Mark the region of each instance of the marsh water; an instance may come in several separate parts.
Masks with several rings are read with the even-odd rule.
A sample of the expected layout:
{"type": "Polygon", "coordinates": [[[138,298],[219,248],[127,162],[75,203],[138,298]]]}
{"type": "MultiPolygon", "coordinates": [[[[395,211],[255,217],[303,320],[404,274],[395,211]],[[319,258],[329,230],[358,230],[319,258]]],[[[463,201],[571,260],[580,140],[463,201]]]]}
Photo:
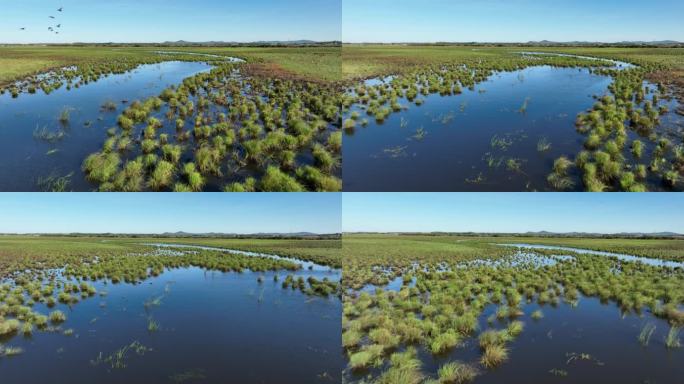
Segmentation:
{"type": "Polygon", "coordinates": [[[514,247],[524,249],[537,249],[556,250],[567,251],[580,254],[586,254],[602,256],[614,257],[621,261],[636,262],[653,266],[660,267],[660,266],[672,268],[684,268],[684,263],[673,261],[647,257],[641,257],[632,255],[617,253],[570,247],[542,245],[537,244],[518,243],[514,244],[496,244],[500,246],[514,247]]]}
{"type": "MultiPolygon", "coordinates": [[[[462,345],[443,355],[434,355],[420,345],[416,346],[424,374],[434,377],[441,366],[455,360],[471,364],[480,368],[480,374],[473,382],[477,384],[574,383],[600,384],[605,383],[678,383],[684,373],[684,350],[680,348],[668,349],[665,344],[665,338],[671,327],[667,320],[655,316],[646,308],[641,313],[623,312],[615,302],[603,302],[599,299],[580,294],[575,302],[562,301],[556,305],[542,305],[535,302],[524,303],[521,308],[525,315],[517,319],[524,322],[524,331],[509,345],[509,360],[495,369],[485,371],[479,363],[481,352],[477,338],[468,338],[462,345]],[[640,333],[646,325],[655,327],[647,345],[642,345],[638,339],[640,333]],[[543,318],[536,320],[530,316],[536,310],[542,310],[543,318]]],[[[539,246],[531,244],[499,244],[521,248],[505,265],[510,268],[517,262],[525,261],[540,266],[548,265],[547,261],[560,262],[572,262],[572,257],[564,255],[535,255],[533,249],[547,249],[594,255],[596,257],[615,257],[623,261],[642,262],[656,266],[681,267],[681,263],[677,263],[628,255],[569,247],[539,246]]],[[[508,321],[492,319],[498,307],[490,303],[478,319],[480,331],[491,329],[505,329],[508,321]]],[[[413,287],[416,283],[415,278],[405,284],[401,276],[391,280],[387,286],[379,287],[370,284],[359,291],[371,293],[377,288],[397,292],[404,286],[413,287]]],[[[385,367],[356,372],[346,369],[344,375],[349,382],[358,382],[368,375],[377,375],[385,367]]],[[[482,260],[479,264],[492,265],[490,260],[482,260]]]]}
{"type": "MultiPolygon", "coordinates": [[[[523,305],[522,310],[527,314],[520,319],[525,323],[525,330],[510,344],[509,361],[496,369],[484,371],[474,382],[478,384],[511,383],[517,384],[540,383],[676,383],[684,374],[684,352],[680,349],[668,349],[664,344],[664,339],[670,327],[665,320],[656,318],[648,313],[623,315],[615,304],[603,304],[596,298],[580,297],[576,306],[561,302],[556,308],[534,304],[523,305]],[[648,346],[642,346],[637,339],[643,326],[650,323],[656,327],[648,346]],[[537,321],[530,318],[529,314],[540,308],[545,316],[537,321]],[[572,358],[581,354],[589,355],[584,359],[572,358]]],[[[443,356],[434,356],[424,351],[419,353],[425,372],[436,372],[442,364],[455,360],[477,364],[481,353],[476,339],[470,339],[465,345],[443,356]]],[[[479,319],[480,330],[505,328],[506,324],[496,321],[489,325],[486,319],[495,312],[496,306],[489,306],[479,319]]]]}
{"type": "Polygon", "coordinates": [[[14,100],[8,92],[0,96],[0,191],[38,191],[47,189],[51,181],[61,177],[69,176],[69,190],[86,191],[96,188],[86,180],[81,170],[82,162],[89,154],[100,150],[110,127],[117,127],[116,118],[131,102],[158,95],[167,87],[181,83],[184,78],[210,70],[212,66],[201,62],[168,61],[157,64],[142,65],[127,73],[111,75],[70,90],[65,85],[47,95],[41,92],[33,94],[24,93],[14,100]],[[114,112],[103,109],[102,105],[108,101],[114,102],[117,108],[114,112]],[[60,114],[66,109],[70,110],[68,123],[60,123],[60,114]],[[40,131],[63,136],[49,139],[39,135],[40,131]]]}
{"type": "MultiPolygon", "coordinates": [[[[56,307],[67,313],[67,321],[61,326],[62,330],[73,329],[73,335],[67,336],[60,332],[36,332],[32,338],[17,336],[10,340],[3,340],[7,346],[20,347],[25,350],[19,356],[0,358],[0,375],[3,384],[60,382],[81,383],[208,383],[226,382],[247,383],[325,383],[339,381],[344,364],[340,349],[341,304],[339,298],[332,296],[328,298],[308,296],[299,291],[280,287],[282,280],[288,273],[296,276],[339,279],[339,271],[319,268],[296,271],[225,273],[192,268],[173,269],[139,284],[115,284],[93,283],[98,290],[107,294],[86,299],[70,308],[61,304],[56,307]],[[133,345],[121,357],[114,359],[120,365],[114,368],[108,358],[125,347],[133,345]],[[151,318],[158,324],[158,331],[150,332],[147,326],[151,318]],[[274,281],[274,274],[280,275],[280,281],[274,281]],[[263,283],[256,281],[259,276],[263,277],[263,283]]],[[[39,305],[34,309],[47,314],[49,309],[39,305]]]]}
{"type": "MultiPolygon", "coordinates": [[[[593,97],[607,94],[611,78],[584,68],[558,68],[550,66],[536,66],[512,72],[498,72],[472,89],[464,89],[462,94],[451,96],[431,95],[418,97],[424,99],[424,104],[419,106],[403,98],[398,101],[407,109],[389,115],[384,122],[378,123],[357,104],[347,113],[358,112],[370,122],[364,127],[358,123],[353,131],[345,135],[343,149],[344,187],[346,191],[510,191],[553,190],[546,181],[555,159],[564,155],[572,159],[582,149],[586,137],[575,130],[575,121],[577,114],[591,108],[597,100],[593,97]],[[540,142],[550,144],[550,149],[538,150],[540,142]]],[[[672,111],[662,116],[659,130],[680,143],[684,130],[684,117],[676,115],[677,102],[673,99],[660,101],[672,111]]],[[[660,180],[652,177],[646,181],[650,190],[664,190],[660,180]]],[[[573,171],[574,190],[583,190],[579,172],[573,171]]],[[[654,143],[644,140],[647,155],[651,153],[654,143]]],[[[388,83],[389,79],[371,79],[369,84],[388,83]]],[[[628,130],[630,139],[639,138],[637,133],[628,130]]],[[[617,68],[627,68],[628,63],[616,63],[617,68]]],[[[656,89],[652,84],[644,84],[651,89],[656,89]]]]}

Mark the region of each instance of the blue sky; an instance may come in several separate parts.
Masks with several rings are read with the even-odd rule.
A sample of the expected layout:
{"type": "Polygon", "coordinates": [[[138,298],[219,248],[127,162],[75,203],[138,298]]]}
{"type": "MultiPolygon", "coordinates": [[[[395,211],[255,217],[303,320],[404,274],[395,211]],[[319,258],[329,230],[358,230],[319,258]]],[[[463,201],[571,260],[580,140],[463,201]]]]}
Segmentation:
{"type": "Polygon", "coordinates": [[[535,40],[570,41],[579,40],[611,42],[627,40],[675,40],[684,41],[684,29],[681,24],[684,13],[684,1],[678,0],[449,0],[343,0],[343,42],[433,42],[437,41],[524,42],[535,40]]]}
{"type": "Polygon", "coordinates": [[[339,193],[257,193],[237,194],[215,193],[187,194],[153,193],[62,193],[0,193],[0,233],[57,233],[80,232],[97,233],[106,232],[121,233],[202,232],[250,233],[263,232],[290,232],[339,233],[341,229],[341,197],[339,193]]]}
{"type": "Polygon", "coordinates": [[[343,197],[343,231],[348,232],[364,231],[393,232],[411,231],[422,232],[438,231],[457,232],[515,232],[538,231],[570,232],[575,231],[605,233],[628,232],[655,232],[668,231],[684,233],[684,221],[681,216],[684,211],[684,195],[677,193],[648,193],[638,194],[616,193],[607,194],[589,193],[387,193],[345,193],[343,197]]]}
{"type": "Polygon", "coordinates": [[[320,41],[341,40],[341,0],[111,0],[2,0],[0,4],[2,11],[2,22],[0,26],[0,42],[6,43],[119,42],[157,42],[183,40],[190,41],[205,41],[212,40],[245,42],[263,40],[288,40],[307,39],[320,41]],[[62,23],[59,35],[49,32],[46,28],[62,23]],[[63,12],[57,12],[58,7],[64,7],[63,12]],[[54,20],[48,16],[56,16],[54,20]],[[20,31],[23,26],[26,30],[20,31]]]}

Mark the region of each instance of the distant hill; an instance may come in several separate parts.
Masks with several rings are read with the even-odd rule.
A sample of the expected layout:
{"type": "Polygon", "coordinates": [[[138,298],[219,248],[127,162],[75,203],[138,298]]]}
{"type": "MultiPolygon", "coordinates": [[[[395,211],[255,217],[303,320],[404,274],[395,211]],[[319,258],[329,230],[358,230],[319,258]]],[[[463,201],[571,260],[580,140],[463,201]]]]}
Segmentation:
{"type": "Polygon", "coordinates": [[[341,46],[341,41],[325,41],[303,40],[277,41],[279,40],[267,41],[244,42],[224,41],[216,41],[194,42],[180,40],[178,41],[168,41],[161,43],[131,43],[127,44],[111,43],[107,43],[105,44],[124,45],[137,45],[144,46],[148,45],[157,46],[184,47],[201,46],[224,47],[256,46],[267,47],[286,47],[299,46],[303,47],[318,46],[341,46]]]}
{"type": "Polygon", "coordinates": [[[27,233],[23,234],[5,233],[0,234],[0,236],[53,236],[76,237],[130,237],[139,238],[143,237],[160,238],[244,238],[267,239],[333,239],[340,238],[341,234],[337,233],[328,234],[322,233],[305,232],[279,233],[254,233],[248,234],[226,233],[211,232],[205,233],[194,233],[179,231],[177,232],[153,233],[142,234],[140,233],[131,234],[121,233],[27,233]]]}
{"type": "Polygon", "coordinates": [[[626,41],[610,43],[602,42],[574,41],[564,42],[560,42],[545,40],[534,41],[510,43],[496,42],[462,42],[452,41],[430,42],[415,42],[409,43],[405,42],[391,43],[376,43],[372,42],[356,43],[344,43],[352,45],[362,45],[373,44],[386,45],[409,46],[431,45],[444,46],[472,46],[517,47],[684,47],[684,42],[680,42],[672,40],[652,41],[626,41]]]}
{"type": "Polygon", "coordinates": [[[684,239],[684,234],[672,232],[656,232],[652,233],[632,232],[610,233],[568,232],[563,233],[559,232],[540,231],[530,232],[521,233],[494,233],[472,232],[350,232],[352,233],[361,234],[365,233],[370,234],[409,235],[438,236],[462,236],[485,237],[556,237],[579,238],[640,238],[644,239],[661,238],[684,239]]]}
{"type": "Polygon", "coordinates": [[[684,43],[672,40],[652,41],[624,41],[611,43],[599,42],[578,41],[560,42],[545,40],[540,41],[530,41],[524,44],[535,46],[607,46],[684,46],[684,43]]]}

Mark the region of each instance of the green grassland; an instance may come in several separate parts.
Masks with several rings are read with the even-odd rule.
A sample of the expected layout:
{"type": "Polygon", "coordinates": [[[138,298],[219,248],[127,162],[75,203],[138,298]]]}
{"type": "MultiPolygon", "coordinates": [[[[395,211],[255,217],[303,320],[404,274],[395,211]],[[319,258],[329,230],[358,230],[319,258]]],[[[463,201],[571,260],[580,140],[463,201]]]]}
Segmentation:
{"type": "MultiPolygon", "coordinates": [[[[544,315],[563,303],[582,310],[581,296],[598,298],[624,316],[634,313],[646,317],[645,313],[668,321],[670,329],[664,346],[670,349],[680,348],[679,331],[684,322],[684,294],[681,288],[684,281],[683,269],[652,266],[635,262],[621,262],[616,258],[559,251],[536,250],[531,254],[493,245],[504,243],[534,243],[589,248],[606,251],[630,252],[652,257],[661,256],[681,260],[684,255],[684,240],[645,239],[550,238],[515,236],[485,237],[448,235],[372,234],[344,234],[343,239],[343,285],[345,289],[342,329],[342,343],[348,358],[347,371],[369,383],[467,383],[505,364],[514,364],[523,351],[510,346],[518,337],[525,337],[528,322],[545,321],[544,315]],[[478,346],[481,354],[477,360],[455,360],[451,353],[461,348],[470,350],[472,345],[478,346]],[[496,309],[482,322],[486,309],[492,307],[496,309]],[[436,360],[440,368],[429,368],[436,360]],[[540,257],[554,262],[540,263],[540,257]],[[565,259],[553,255],[570,256],[565,259]],[[488,262],[474,262],[477,258],[488,262]],[[391,281],[394,287],[386,288],[391,281]]],[[[647,343],[642,336],[649,328],[625,337],[624,343],[647,343]]],[[[540,369],[550,369],[542,364],[540,369]]]]}
{"type": "Polygon", "coordinates": [[[454,262],[478,259],[492,259],[511,254],[510,250],[498,246],[494,244],[523,243],[571,247],[672,260],[684,260],[684,239],[651,239],[540,237],[506,236],[487,237],[444,235],[375,234],[345,234],[343,238],[343,257],[358,260],[372,259],[373,263],[404,264],[416,261],[425,262],[454,262]]]}
{"type": "Polygon", "coordinates": [[[179,238],[127,238],[93,237],[37,236],[1,236],[0,241],[0,277],[28,269],[44,270],[63,267],[68,264],[75,265],[92,261],[96,258],[108,257],[115,258],[124,257],[131,254],[148,252],[153,249],[144,243],[167,243],[224,247],[242,250],[295,257],[333,266],[340,266],[340,240],[284,240],[262,239],[221,239],[179,238]]]}
{"type": "Polygon", "coordinates": [[[467,64],[483,61],[488,61],[518,57],[517,53],[527,51],[562,53],[607,58],[639,64],[649,63],[661,65],[667,68],[673,79],[677,78],[681,80],[684,76],[684,48],[610,48],[588,47],[514,47],[417,45],[344,45],[342,49],[343,62],[342,67],[343,77],[347,80],[372,77],[390,74],[400,74],[425,65],[462,63],[467,64]]]}
{"type": "Polygon", "coordinates": [[[315,239],[253,239],[205,238],[148,238],[144,239],[132,239],[118,240],[122,243],[162,243],[196,245],[225,248],[245,251],[279,255],[280,256],[292,257],[338,268],[342,268],[341,257],[341,240],[315,239]]]}
{"type": "Polygon", "coordinates": [[[340,77],[340,47],[297,47],[263,48],[254,47],[232,48],[184,47],[129,47],[91,46],[82,47],[72,46],[1,46],[0,51],[0,86],[25,78],[31,75],[67,66],[89,63],[106,63],[107,61],[121,59],[138,60],[142,63],[160,57],[157,51],[166,51],[213,54],[238,57],[256,66],[263,66],[274,75],[287,75],[313,81],[337,81],[340,77]]]}

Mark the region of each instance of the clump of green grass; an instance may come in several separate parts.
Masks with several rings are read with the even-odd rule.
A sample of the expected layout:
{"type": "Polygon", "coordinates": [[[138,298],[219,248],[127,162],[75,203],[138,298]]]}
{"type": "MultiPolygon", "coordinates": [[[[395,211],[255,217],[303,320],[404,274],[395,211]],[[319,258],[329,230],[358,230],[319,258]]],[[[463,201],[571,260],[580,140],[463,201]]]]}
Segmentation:
{"type": "Polygon", "coordinates": [[[100,153],[93,153],[86,158],[83,164],[83,171],[85,172],[88,179],[95,182],[102,183],[108,182],[116,173],[121,161],[120,156],[115,152],[104,153],[98,152],[100,153]]]}
{"type": "Polygon", "coordinates": [[[52,323],[57,324],[61,323],[65,321],[66,321],[66,316],[63,312],[59,310],[56,310],[49,313],[49,319],[52,323]]]}
{"type": "Polygon", "coordinates": [[[197,192],[202,190],[204,186],[205,182],[204,177],[197,171],[194,163],[186,163],[183,167],[183,173],[187,181],[190,190],[197,192]]]}
{"type": "Polygon", "coordinates": [[[502,364],[508,360],[508,349],[502,345],[495,344],[489,346],[485,348],[482,356],[480,361],[483,366],[489,369],[494,368],[502,364]]]}
{"type": "Polygon", "coordinates": [[[509,324],[506,331],[510,336],[511,338],[516,337],[521,334],[524,328],[524,323],[521,321],[516,320],[509,323],[509,324]]]}
{"type": "Polygon", "coordinates": [[[15,333],[19,330],[20,326],[20,322],[18,320],[14,319],[9,319],[5,320],[0,320],[0,336],[10,335],[15,333]]]}
{"type": "Polygon", "coordinates": [[[537,144],[537,151],[540,152],[545,152],[550,150],[552,145],[551,144],[548,140],[547,138],[543,137],[541,138],[540,138],[537,144]]]}
{"type": "Polygon", "coordinates": [[[70,118],[70,114],[72,109],[68,107],[64,107],[62,111],[60,113],[59,119],[60,123],[64,124],[65,125],[69,123],[70,118]]]}
{"type": "Polygon", "coordinates": [[[175,172],[175,165],[165,160],[160,160],[151,175],[148,183],[150,187],[155,190],[161,190],[168,187],[172,185],[175,172]]]}
{"type": "Polygon", "coordinates": [[[460,384],[472,382],[477,377],[479,373],[476,368],[468,364],[456,361],[452,361],[441,366],[438,371],[439,382],[446,384],[460,384]]]}
{"type": "Polygon", "coordinates": [[[305,191],[304,187],[295,180],[295,179],[279,170],[277,167],[269,166],[266,171],[265,175],[262,178],[259,183],[261,190],[275,192],[275,191],[286,192],[300,192],[305,191]]]}
{"type": "Polygon", "coordinates": [[[461,338],[459,334],[453,331],[448,331],[438,335],[434,338],[430,344],[430,349],[433,354],[442,354],[455,347],[461,342],[461,338]]]}
{"type": "Polygon", "coordinates": [[[536,311],[532,312],[531,317],[532,319],[537,321],[542,319],[544,316],[542,311],[540,310],[534,310],[536,311]]]}
{"type": "Polygon", "coordinates": [[[343,331],[342,336],[342,346],[347,349],[355,348],[361,341],[363,337],[363,334],[357,330],[350,330],[343,331]]]}
{"type": "Polygon", "coordinates": [[[349,356],[349,365],[352,370],[360,370],[368,368],[378,363],[383,353],[384,349],[381,345],[368,345],[363,347],[361,351],[354,353],[349,356]]]}
{"type": "Polygon", "coordinates": [[[346,119],[343,124],[343,129],[350,131],[355,129],[354,128],[356,127],[356,123],[354,119],[346,119]]]}
{"type": "Polygon", "coordinates": [[[147,329],[150,333],[158,331],[160,327],[159,328],[159,323],[155,321],[152,317],[149,317],[148,320],[148,324],[147,329]]]}

